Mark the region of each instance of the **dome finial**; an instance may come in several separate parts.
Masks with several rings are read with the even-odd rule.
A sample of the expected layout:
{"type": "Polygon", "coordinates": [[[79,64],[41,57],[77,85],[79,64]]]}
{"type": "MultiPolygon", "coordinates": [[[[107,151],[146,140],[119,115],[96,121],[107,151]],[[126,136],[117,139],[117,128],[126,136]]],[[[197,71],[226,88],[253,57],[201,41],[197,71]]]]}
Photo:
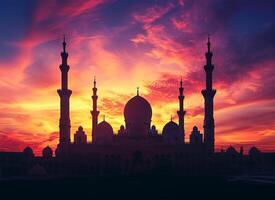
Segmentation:
{"type": "Polygon", "coordinates": [[[103,121],[105,121],[105,115],[103,115],[103,121]]]}
{"type": "Polygon", "coordinates": [[[169,120],[173,121],[173,118],[171,114],[171,119],[169,120]]]}
{"type": "Polygon", "coordinates": [[[137,87],[137,96],[139,96],[139,87],[137,87]]]}

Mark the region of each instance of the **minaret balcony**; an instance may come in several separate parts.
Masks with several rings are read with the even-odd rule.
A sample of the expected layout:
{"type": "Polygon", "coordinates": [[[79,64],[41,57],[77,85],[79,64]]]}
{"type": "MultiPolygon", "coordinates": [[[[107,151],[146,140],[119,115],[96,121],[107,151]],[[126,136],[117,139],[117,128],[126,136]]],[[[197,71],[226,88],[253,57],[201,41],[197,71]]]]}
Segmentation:
{"type": "Polygon", "coordinates": [[[211,65],[206,65],[204,66],[204,70],[207,72],[213,72],[214,66],[215,65],[209,64],[211,65]]]}
{"type": "Polygon", "coordinates": [[[58,89],[57,91],[60,97],[65,96],[66,96],[70,97],[72,93],[72,91],[68,89],[58,89]]]}
{"type": "Polygon", "coordinates": [[[215,94],[216,94],[216,90],[214,89],[205,89],[201,91],[202,95],[205,97],[209,97],[214,98],[215,94]]]}

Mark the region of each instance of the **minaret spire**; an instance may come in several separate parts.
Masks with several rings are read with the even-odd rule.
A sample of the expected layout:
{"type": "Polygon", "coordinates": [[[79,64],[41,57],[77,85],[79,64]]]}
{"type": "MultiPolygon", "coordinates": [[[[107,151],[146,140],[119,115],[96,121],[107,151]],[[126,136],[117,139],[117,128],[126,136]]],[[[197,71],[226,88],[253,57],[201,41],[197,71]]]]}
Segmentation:
{"type": "Polygon", "coordinates": [[[183,85],[182,78],[181,76],[179,91],[179,97],[178,95],[179,103],[179,109],[177,113],[178,114],[179,124],[180,131],[182,135],[183,143],[185,143],[185,133],[184,122],[184,118],[186,111],[184,111],[184,99],[185,97],[183,93],[184,90],[183,85]]]}
{"type": "Polygon", "coordinates": [[[95,89],[96,87],[96,76],[94,76],[94,82],[93,80],[94,86],[95,89]]]}
{"type": "Polygon", "coordinates": [[[63,40],[63,52],[66,52],[66,46],[65,35],[64,33],[63,40]]]}
{"type": "Polygon", "coordinates": [[[211,47],[210,38],[210,34],[208,34],[208,40],[207,45],[209,54],[211,51],[211,47]]]}
{"type": "Polygon", "coordinates": [[[68,54],[66,51],[66,46],[65,37],[64,35],[63,42],[63,50],[61,53],[62,63],[59,67],[61,72],[61,89],[58,89],[57,91],[60,97],[60,111],[59,132],[59,143],[60,145],[69,144],[70,142],[70,127],[71,129],[70,120],[70,104],[69,100],[72,92],[68,87],[68,72],[70,68],[68,64],[67,65],[68,54]]]}
{"type": "Polygon", "coordinates": [[[97,109],[97,101],[98,97],[97,94],[96,81],[96,77],[94,76],[93,84],[93,88],[92,103],[92,109],[91,113],[92,117],[92,136],[93,136],[98,123],[98,119],[99,111],[97,109]]]}
{"type": "Polygon", "coordinates": [[[212,153],[214,152],[214,140],[215,142],[214,135],[214,130],[215,124],[214,126],[213,106],[213,100],[216,93],[216,90],[212,88],[212,74],[214,67],[214,65],[212,65],[212,56],[210,38],[208,35],[207,50],[205,54],[206,60],[206,64],[204,67],[205,73],[206,71],[206,89],[202,90],[202,93],[205,101],[204,108],[205,106],[204,121],[204,142],[209,152],[212,153]]]}

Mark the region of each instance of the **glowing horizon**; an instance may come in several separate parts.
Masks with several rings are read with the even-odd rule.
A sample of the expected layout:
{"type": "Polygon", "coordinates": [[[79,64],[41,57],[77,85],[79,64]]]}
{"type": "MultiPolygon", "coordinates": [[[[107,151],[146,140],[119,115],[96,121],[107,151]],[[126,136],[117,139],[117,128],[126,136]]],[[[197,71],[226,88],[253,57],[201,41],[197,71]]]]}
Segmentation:
{"type": "Polygon", "coordinates": [[[274,14],[269,4],[243,2],[230,5],[220,1],[209,2],[202,0],[196,3],[182,0],[161,1],[132,1],[98,0],[78,1],[66,0],[61,4],[58,0],[44,1],[34,1],[30,0],[26,3],[17,3],[15,10],[16,16],[10,12],[11,3],[3,3],[2,19],[9,19],[0,23],[6,30],[0,34],[0,77],[0,111],[0,151],[22,151],[26,145],[32,147],[37,155],[41,155],[41,150],[49,144],[54,150],[58,142],[59,98],[56,90],[60,88],[60,73],[59,66],[61,62],[62,38],[65,32],[67,44],[69,70],[69,87],[73,92],[70,100],[71,140],[79,125],[83,126],[90,142],[91,140],[91,117],[90,112],[92,104],[91,98],[93,77],[96,76],[98,92],[99,122],[104,114],[116,133],[120,125],[124,124],[123,109],[128,100],[136,94],[136,87],[140,86],[140,94],[150,102],[153,110],[152,124],[161,132],[164,125],[170,120],[170,115],[177,122],[179,80],[182,75],[185,99],[184,105],[187,112],[185,119],[186,140],[189,141],[189,134],[195,124],[203,133],[204,101],[200,91],[205,88],[205,74],[204,70],[207,36],[210,32],[214,67],[213,74],[213,86],[217,91],[214,101],[216,151],[231,145],[237,147],[244,146],[245,150],[255,145],[262,151],[275,151],[275,103],[274,86],[275,76],[274,72],[275,58],[274,38],[275,32],[274,14]],[[256,16],[257,20],[251,23],[251,16],[256,16]]]}

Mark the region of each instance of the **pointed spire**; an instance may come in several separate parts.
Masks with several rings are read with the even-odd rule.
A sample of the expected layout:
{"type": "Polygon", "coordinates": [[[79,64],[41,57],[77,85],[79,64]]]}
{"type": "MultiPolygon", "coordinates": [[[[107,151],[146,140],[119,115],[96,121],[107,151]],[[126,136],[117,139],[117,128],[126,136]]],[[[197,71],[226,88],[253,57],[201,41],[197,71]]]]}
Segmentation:
{"type": "Polygon", "coordinates": [[[93,80],[94,88],[96,88],[96,76],[94,76],[94,82],[93,80]]]}
{"type": "Polygon", "coordinates": [[[210,34],[208,34],[208,40],[207,44],[208,48],[208,52],[210,52],[211,45],[210,40],[210,34]]]}
{"type": "Polygon", "coordinates": [[[137,87],[137,96],[139,96],[139,87],[137,87]]]}
{"type": "Polygon", "coordinates": [[[63,36],[63,52],[66,52],[66,47],[65,34],[63,36]]]}
{"type": "Polygon", "coordinates": [[[180,132],[182,135],[183,142],[182,140],[183,144],[185,140],[184,138],[185,136],[184,123],[184,117],[185,113],[184,108],[184,99],[185,97],[183,93],[184,89],[183,86],[182,75],[180,80],[179,95],[178,97],[179,101],[179,110],[177,111],[178,117],[178,121],[180,132]]]}

